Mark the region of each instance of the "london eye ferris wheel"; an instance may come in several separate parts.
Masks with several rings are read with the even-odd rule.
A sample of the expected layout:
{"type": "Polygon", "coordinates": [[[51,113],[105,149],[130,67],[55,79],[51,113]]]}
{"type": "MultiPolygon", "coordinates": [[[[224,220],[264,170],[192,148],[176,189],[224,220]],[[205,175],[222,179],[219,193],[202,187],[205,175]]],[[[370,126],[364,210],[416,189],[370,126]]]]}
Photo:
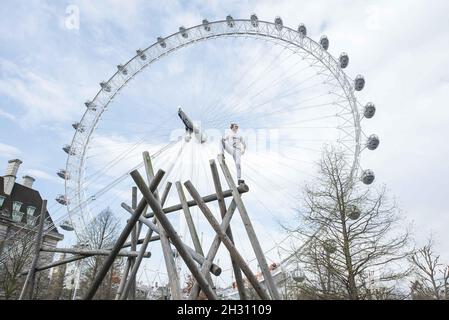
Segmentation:
{"type": "MultiPolygon", "coordinates": [[[[85,104],[86,109],[82,118],[72,125],[75,131],[72,142],[62,148],[67,154],[66,168],[59,171],[58,175],[65,180],[65,194],[59,195],[56,200],[67,207],[67,218],[62,225],[63,229],[79,232],[106,206],[119,213],[121,202],[129,202],[132,182],[128,172],[143,167],[141,153],[149,150],[155,167],[166,170],[165,181],[183,181],[188,179],[197,185],[202,194],[213,193],[207,165],[219,152],[219,141],[231,123],[238,123],[248,147],[242,162],[243,177],[251,190],[244,197],[258,233],[264,235],[263,248],[269,261],[279,261],[283,256],[282,247],[289,240],[279,228],[279,222],[293,220],[301,186],[312,179],[315,169],[314,165],[326,145],[335,145],[345,153],[354,179],[360,179],[367,185],[374,181],[374,172],[361,168],[360,157],[363,150],[375,150],[379,144],[379,138],[375,134],[367,135],[362,130],[362,122],[373,117],[376,110],[372,102],[358,102],[356,93],[364,88],[365,80],[361,75],[351,78],[343,72],[349,63],[349,55],[342,53],[335,57],[329,53],[331,42],[324,34],[317,42],[308,36],[306,27],[302,23],[295,29],[284,26],[281,17],[276,17],[273,22],[260,20],[254,13],[249,19],[235,19],[228,15],[225,20],[211,21],[203,20],[201,24],[191,27],[180,27],[177,32],[165,37],[159,37],[151,46],[136,51],[136,55],[129,60],[118,65],[114,74],[107,80],[101,82],[99,92],[85,104]],[[185,139],[185,124],[178,117],[179,106],[201,135],[201,139],[185,139]]],[[[199,211],[192,210],[203,241],[210,242],[213,234],[199,211]]],[[[248,252],[247,259],[255,263],[244,235],[235,227],[236,244],[248,252]]],[[[179,228],[179,233],[188,242],[183,216],[175,214],[169,217],[179,228]]],[[[166,205],[177,203],[176,197],[168,196],[166,205]]],[[[221,261],[225,271],[230,262],[221,261]]]]}

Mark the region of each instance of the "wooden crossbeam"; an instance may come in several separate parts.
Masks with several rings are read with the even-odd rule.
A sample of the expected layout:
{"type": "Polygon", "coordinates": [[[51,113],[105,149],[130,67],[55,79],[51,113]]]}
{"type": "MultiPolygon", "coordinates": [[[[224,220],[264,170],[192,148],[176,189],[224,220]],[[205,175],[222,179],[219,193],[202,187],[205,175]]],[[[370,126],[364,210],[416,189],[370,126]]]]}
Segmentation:
{"type": "MultiPolygon", "coordinates": [[[[63,248],[55,248],[48,246],[42,246],[40,250],[46,252],[65,253],[74,254],[86,256],[96,256],[94,255],[106,256],[110,254],[112,250],[98,249],[91,249],[93,250],[85,249],[63,248]]],[[[136,251],[119,251],[116,256],[129,257],[136,257],[138,256],[138,252],[136,251]]],[[[144,255],[145,259],[151,256],[151,252],[146,252],[144,255]]]]}
{"type": "Polygon", "coordinates": [[[192,256],[186,248],[170,222],[163,211],[160,204],[146,185],[138,171],[136,170],[131,172],[131,176],[144,197],[144,198],[153,211],[160,224],[164,229],[186,264],[192,274],[196,279],[200,285],[203,291],[209,299],[214,300],[218,298],[206,279],[200,272],[192,256]]]}
{"type": "MultiPolygon", "coordinates": [[[[165,214],[182,210],[182,205],[181,203],[179,204],[164,208],[163,211],[165,214]]],[[[205,203],[213,202],[218,200],[218,197],[216,193],[208,195],[202,198],[205,203]]],[[[244,184],[240,184],[237,189],[240,194],[242,194],[248,192],[249,190],[248,186],[244,184]]],[[[232,196],[232,190],[225,190],[227,191],[223,191],[223,198],[233,197],[232,196]]],[[[190,207],[196,206],[196,202],[192,200],[188,201],[187,202],[187,206],[190,207]]],[[[146,218],[153,217],[155,213],[151,212],[144,216],[146,218]]]]}

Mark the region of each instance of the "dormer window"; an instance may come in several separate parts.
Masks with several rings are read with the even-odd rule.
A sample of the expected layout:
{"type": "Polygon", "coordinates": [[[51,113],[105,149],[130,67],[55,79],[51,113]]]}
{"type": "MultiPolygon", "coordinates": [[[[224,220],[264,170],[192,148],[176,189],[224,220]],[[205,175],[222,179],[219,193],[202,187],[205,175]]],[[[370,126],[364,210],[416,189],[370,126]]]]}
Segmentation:
{"type": "Polygon", "coordinates": [[[27,209],[27,215],[30,216],[34,216],[34,213],[36,208],[32,206],[28,206],[27,209]]]}
{"type": "Polygon", "coordinates": [[[30,206],[28,206],[27,209],[27,223],[30,225],[34,226],[36,221],[36,216],[35,218],[34,214],[36,207],[30,206]]]}
{"type": "Polygon", "coordinates": [[[14,201],[13,204],[13,211],[20,211],[21,205],[22,207],[22,202],[16,201],[14,201]]]}
{"type": "Polygon", "coordinates": [[[1,209],[6,198],[5,196],[1,195],[0,196],[0,207],[1,209]]]}
{"type": "Polygon", "coordinates": [[[22,211],[21,213],[20,211],[21,205],[22,207],[22,202],[16,201],[14,201],[13,204],[13,208],[12,217],[13,221],[17,222],[21,222],[23,215],[22,211]]]}

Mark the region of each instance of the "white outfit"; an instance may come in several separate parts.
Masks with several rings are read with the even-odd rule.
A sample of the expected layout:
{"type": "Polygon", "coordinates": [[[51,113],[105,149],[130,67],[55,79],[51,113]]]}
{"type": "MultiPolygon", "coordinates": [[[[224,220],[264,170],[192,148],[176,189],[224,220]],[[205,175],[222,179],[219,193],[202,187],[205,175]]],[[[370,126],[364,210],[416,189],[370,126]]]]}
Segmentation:
{"type": "Polygon", "coordinates": [[[224,150],[233,156],[236,165],[237,173],[237,179],[241,181],[241,155],[243,155],[246,149],[246,145],[242,136],[240,134],[232,132],[225,136],[222,140],[222,153],[224,153],[224,150]]]}

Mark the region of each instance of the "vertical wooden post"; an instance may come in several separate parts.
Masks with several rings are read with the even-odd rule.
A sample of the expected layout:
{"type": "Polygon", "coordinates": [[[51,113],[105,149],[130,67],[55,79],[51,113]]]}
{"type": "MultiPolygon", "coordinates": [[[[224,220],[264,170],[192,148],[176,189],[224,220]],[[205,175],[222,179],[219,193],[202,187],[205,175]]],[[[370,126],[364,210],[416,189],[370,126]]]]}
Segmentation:
{"type": "MultiPolygon", "coordinates": [[[[193,219],[190,212],[182,185],[178,180],[175,184],[177,189],[180,201],[186,220],[190,235],[191,235],[192,241],[196,252],[204,256],[204,254],[194,223],[193,219]]],[[[212,279],[208,271],[204,274],[211,285],[214,290],[215,288],[212,279]]]]}
{"type": "Polygon", "coordinates": [[[191,182],[187,180],[184,184],[194,200],[196,201],[198,206],[201,210],[221,240],[228,250],[230,254],[235,260],[239,265],[242,270],[245,274],[255,290],[261,298],[261,299],[268,300],[270,299],[269,295],[264,291],[261,285],[245,261],[229,238],[226,234],[225,231],[221,230],[220,225],[195,188],[191,182]]]}
{"type": "MultiPolygon", "coordinates": [[[[120,300],[125,300],[129,293],[131,281],[130,280],[135,279],[142,260],[147,248],[152,236],[153,230],[149,227],[148,230],[140,249],[138,257],[137,257],[129,276],[129,281],[125,284],[122,295],[120,296],[120,300]]],[[[161,199],[161,206],[163,206],[170,190],[172,185],[169,181],[166,185],[164,192],[161,199]]],[[[139,221],[141,224],[143,223],[139,221]]]]}
{"type": "MultiPolygon", "coordinates": [[[[123,273],[119,286],[115,296],[115,300],[118,300],[122,296],[123,290],[127,281],[130,281],[128,277],[130,269],[131,269],[134,263],[134,259],[129,257],[126,259],[125,266],[123,272],[123,273]]],[[[134,227],[131,233],[131,251],[135,251],[136,250],[137,242],[137,238],[136,227],[134,227]]],[[[137,206],[137,189],[136,187],[132,187],[132,209],[135,210],[137,206]]]]}
{"type": "MultiPolygon", "coordinates": [[[[107,273],[114,261],[118,253],[121,249],[126,240],[130,234],[133,228],[139,219],[144,210],[146,206],[146,202],[143,198],[131,217],[128,221],[125,227],[111,250],[111,252],[103,264],[101,268],[95,277],[89,289],[84,298],[86,300],[91,300],[94,296],[107,273]]],[[[150,192],[154,192],[161,180],[165,171],[159,170],[155,177],[151,182],[149,190],[150,192]]]]}
{"type": "MultiPolygon", "coordinates": [[[[137,249],[137,241],[139,236],[138,232],[138,228],[140,232],[140,228],[138,226],[140,222],[138,221],[136,225],[134,227],[131,234],[131,251],[136,251],[137,249]]],[[[129,280],[131,282],[131,286],[130,299],[135,300],[136,286],[136,282],[135,278],[130,277],[129,280]]],[[[132,189],[132,203],[131,203],[133,210],[135,210],[137,206],[137,187],[133,186],[132,189]]],[[[130,269],[132,269],[135,263],[135,258],[131,258],[130,261],[130,269]]]]}
{"type": "Polygon", "coordinates": [[[160,224],[160,231],[163,227],[181,256],[194,277],[199,283],[201,288],[208,298],[215,301],[218,298],[206,279],[200,272],[195,261],[184,245],[179,236],[161,208],[160,204],[150,191],[146,185],[138,171],[135,170],[130,173],[133,179],[149,205],[153,211],[160,224]]]}
{"type": "MultiPolygon", "coordinates": [[[[156,222],[159,226],[159,230],[160,240],[161,244],[168,275],[172,298],[175,300],[182,300],[182,295],[179,277],[174,259],[174,255],[172,250],[170,244],[167,234],[163,226],[159,224],[159,220],[156,215],[156,222]]],[[[147,180],[152,179],[154,173],[151,158],[148,152],[143,152],[143,161],[147,176],[147,180]]],[[[156,191],[154,196],[158,202],[159,199],[157,191],[156,191]]]]}
{"type": "Polygon", "coordinates": [[[41,213],[40,213],[38,229],[36,234],[35,247],[35,253],[27,276],[20,295],[18,300],[28,299],[32,300],[33,296],[35,277],[35,273],[43,240],[43,235],[44,223],[46,218],[47,206],[47,199],[42,201],[41,213]]]}
{"type": "MultiPolygon", "coordinates": [[[[222,219],[225,217],[226,211],[226,206],[223,194],[223,192],[217,167],[215,162],[212,158],[210,161],[210,165],[218,202],[222,219]]],[[[244,285],[242,274],[240,269],[234,259],[233,260],[231,256],[231,261],[233,269],[238,290],[239,294],[241,300],[247,300],[247,296],[244,285]]],[[[226,229],[226,233],[233,244],[234,242],[232,231],[230,226],[226,229]]]]}
{"type": "MultiPolygon", "coordinates": [[[[213,260],[215,257],[221,243],[221,239],[217,234],[212,243],[207,255],[205,262],[202,264],[201,273],[204,274],[208,273],[213,260]]],[[[236,207],[235,201],[232,201],[220,227],[224,233],[228,227],[236,207]]],[[[200,292],[199,286],[197,282],[195,282],[188,298],[192,300],[197,298],[200,292]]]]}
{"type": "Polygon", "coordinates": [[[236,202],[239,211],[250,241],[263,274],[266,285],[268,288],[273,299],[280,300],[281,298],[276,286],[272,277],[262,249],[258,240],[250,219],[236,186],[233,180],[229,170],[223,158],[219,155],[218,160],[221,168],[229,186],[232,191],[233,197],[236,202]]]}
{"type": "Polygon", "coordinates": [[[128,259],[126,259],[125,265],[121,279],[118,289],[115,296],[115,300],[118,300],[121,296],[128,277],[129,272],[130,268],[130,260],[128,259]]]}

